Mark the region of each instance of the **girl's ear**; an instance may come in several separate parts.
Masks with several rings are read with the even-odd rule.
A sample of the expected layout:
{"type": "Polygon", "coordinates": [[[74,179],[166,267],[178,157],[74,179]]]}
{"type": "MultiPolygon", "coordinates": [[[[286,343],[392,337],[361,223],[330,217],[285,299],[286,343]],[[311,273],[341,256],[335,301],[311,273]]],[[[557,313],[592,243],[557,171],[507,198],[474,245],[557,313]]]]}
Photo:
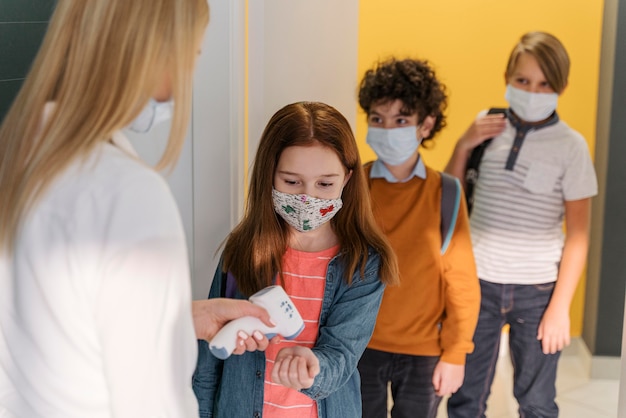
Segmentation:
{"type": "Polygon", "coordinates": [[[428,115],[421,124],[418,130],[419,135],[422,139],[427,137],[429,136],[431,131],[435,124],[436,119],[433,115],[428,115]]]}
{"type": "Polygon", "coordinates": [[[353,170],[350,170],[347,174],[344,180],[343,187],[345,187],[351,177],[351,176],[353,172],[353,170]]]}

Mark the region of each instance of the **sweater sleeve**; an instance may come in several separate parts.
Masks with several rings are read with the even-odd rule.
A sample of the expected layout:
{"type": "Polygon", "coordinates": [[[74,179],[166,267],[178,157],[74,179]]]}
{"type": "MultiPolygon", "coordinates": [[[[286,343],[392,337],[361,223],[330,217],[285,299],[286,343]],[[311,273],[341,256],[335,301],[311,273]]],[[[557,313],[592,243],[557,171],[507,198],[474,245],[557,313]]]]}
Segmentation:
{"type": "Polygon", "coordinates": [[[445,311],[446,315],[442,323],[441,335],[442,361],[454,364],[465,364],[466,354],[471,353],[474,347],[473,336],[477,321],[480,308],[480,290],[473,253],[467,210],[464,196],[462,196],[457,221],[451,242],[446,252],[442,257],[442,272],[444,284],[445,311]]]}

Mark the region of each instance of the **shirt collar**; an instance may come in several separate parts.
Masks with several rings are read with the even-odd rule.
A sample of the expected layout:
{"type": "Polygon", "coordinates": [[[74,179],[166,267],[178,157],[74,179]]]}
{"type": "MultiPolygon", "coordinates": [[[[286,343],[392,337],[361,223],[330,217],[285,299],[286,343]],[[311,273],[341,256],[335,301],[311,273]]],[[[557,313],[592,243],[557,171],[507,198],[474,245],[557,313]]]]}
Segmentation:
{"type": "MultiPolygon", "coordinates": [[[[112,137],[110,141],[111,143],[122,150],[129,155],[134,157],[138,157],[137,153],[134,149],[131,143],[125,135],[120,131],[113,133],[112,137]]],[[[44,106],[42,122],[40,129],[40,131],[48,120],[52,112],[56,107],[56,102],[48,101],[44,106]]]]}
{"type": "Polygon", "coordinates": [[[422,179],[426,179],[426,169],[422,159],[418,153],[418,160],[413,170],[407,178],[402,180],[396,179],[381,160],[376,160],[373,164],[370,173],[370,178],[382,178],[391,183],[403,183],[408,181],[414,177],[417,177],[422,179]]]}
{"type": "Polygon", "coordinates": [[[128,139],[121,131],[113,133],[111,140],[112,144],[131,156],[138,157],[137,153],[128,139]]]}
{"type": "Polygon", "coordinates": [[[523,131],[527,132],[531,130],[537,130],[543,128],[548,127],[555,124],[559,122],[559,117],[556,111],[553,112],[548,119],[543,122],[538,124],[534,123],[523,122],[515,115],[513,113],[510,108],[506,110],[506,115],[511,124],[519,131],[523,131]]]}

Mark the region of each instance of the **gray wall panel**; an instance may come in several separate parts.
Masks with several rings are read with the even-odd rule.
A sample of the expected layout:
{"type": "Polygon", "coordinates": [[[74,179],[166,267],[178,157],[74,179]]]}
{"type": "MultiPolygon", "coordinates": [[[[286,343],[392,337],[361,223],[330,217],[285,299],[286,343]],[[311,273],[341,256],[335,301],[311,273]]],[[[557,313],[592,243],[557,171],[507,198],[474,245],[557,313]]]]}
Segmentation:
{"type": "Polygon", "coordinates": [[[626,290],[626,189],[623,184],[626,177],[626,140],[626,80],[623,76],[626,72],[626,0],[605,0],[602,53],[600,67],[600,79],[596,152],[596,168],[598,175],[600,194],[594,199],[592,216],[591,243],[589,258],[583,337],[593,356],[620,356],[624,315],[624,297],[626,290]]]}
{"type": "Polygon", "coordinates": [[[3,119],[22,83],[39,48],[56,1],[52,0],[0,0],[0,124],[3,119]]]}

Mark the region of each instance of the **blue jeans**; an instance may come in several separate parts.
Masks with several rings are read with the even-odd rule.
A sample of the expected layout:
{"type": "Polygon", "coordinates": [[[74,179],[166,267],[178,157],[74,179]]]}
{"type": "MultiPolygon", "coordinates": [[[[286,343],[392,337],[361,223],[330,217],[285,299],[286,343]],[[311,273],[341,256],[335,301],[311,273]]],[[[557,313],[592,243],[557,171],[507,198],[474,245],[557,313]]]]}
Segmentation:
{"type": "Polygon", "coordinates": [[[391,381],[391,391],[394,404],[391,413],[391,418],[435,418],[441,398],[435,394],[432,382],[434,369],[440,357],[407,355],[380,351],[371,349],[366,349],[359,362],[358,367],[361,378],[361,395],[363,407],[363,418],[387,418],[387,384],[391,381]]]}
{"type": "Polygon", "coordinates": [[[537,337],[538,326],[551,297],[555,283],[536,285],[505,285],[492,283],[480,280],[481,290],[481,308],[478,322],[474,337],[475,348],[473,353],[467,356],[464,385],[448,400],[448,413],[450,418],[474,418],[485,417],[486,404],[494,377],[499,348],[502,327],[508,323],[510,327],[509,339],[510,353],[514,371],[514,395],[519,405],[519,413],[521,418],[543,417],[558,417],[558,408],[555,402],[556,392],[555,386],[557,366],[560,353],[544,355],[537,337]]]}

